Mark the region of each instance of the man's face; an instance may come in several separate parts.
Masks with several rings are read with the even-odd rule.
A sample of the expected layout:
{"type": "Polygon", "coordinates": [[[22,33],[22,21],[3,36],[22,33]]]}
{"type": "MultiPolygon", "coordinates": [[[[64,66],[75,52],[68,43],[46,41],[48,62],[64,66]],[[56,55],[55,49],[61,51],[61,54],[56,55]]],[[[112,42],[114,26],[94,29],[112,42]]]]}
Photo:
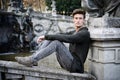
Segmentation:
{"type": "Polygon", "coordinates": [[[82,14],[75,14],[73,18],[73,21],[76,28],[81,28],[79,27],[83,26],[84,22],[85,18],[84,20],[84,15],[82,14]]]}

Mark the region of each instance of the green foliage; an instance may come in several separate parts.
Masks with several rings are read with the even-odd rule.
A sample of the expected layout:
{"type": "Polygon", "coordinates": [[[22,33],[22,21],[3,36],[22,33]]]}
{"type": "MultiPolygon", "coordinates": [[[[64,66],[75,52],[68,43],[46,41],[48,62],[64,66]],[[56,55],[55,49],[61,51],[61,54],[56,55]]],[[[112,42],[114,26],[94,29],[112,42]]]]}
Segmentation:
{"type": "Polygon", "coordinates": [[[51,0],[44,0],[46,1],[46,5],[50,8],[48,9],[51,10],[51,6],[52,2],[51,0]]]}
{"type": "MultiPolygon", "coordinates": [[[[55,0],[56,2],[56,7],[57,13],[61,14],[70,15],[74,9],[79,8],[81,8],[81,0],[55,0]]],[[[46,4],[49,8],[51,11],[51,4],[52,4],[51,0],[46,0],[46,4]]]]}

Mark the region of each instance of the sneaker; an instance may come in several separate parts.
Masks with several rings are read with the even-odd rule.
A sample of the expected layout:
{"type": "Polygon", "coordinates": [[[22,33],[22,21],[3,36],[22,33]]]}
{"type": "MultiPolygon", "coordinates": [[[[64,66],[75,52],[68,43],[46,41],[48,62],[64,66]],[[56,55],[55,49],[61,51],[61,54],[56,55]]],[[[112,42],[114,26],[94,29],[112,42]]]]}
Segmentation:
{"type": "Polygon", "coordinates": [[[33,66],[33,62],[31,58],[32,57],[16,57],[14,58],[18,61],[17,62],[28,67],[32,67],[33,66]]]}

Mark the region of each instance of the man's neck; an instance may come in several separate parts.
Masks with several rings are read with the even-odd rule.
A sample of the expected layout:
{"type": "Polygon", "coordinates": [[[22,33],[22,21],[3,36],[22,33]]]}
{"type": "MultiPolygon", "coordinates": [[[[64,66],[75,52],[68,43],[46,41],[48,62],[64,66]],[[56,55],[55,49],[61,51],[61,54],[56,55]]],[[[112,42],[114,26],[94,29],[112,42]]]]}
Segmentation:
{"type": "Polygon", "coordinates": [[[84,28],[82,26],[80,27],[76,27],[76,32],[77,32],[82,28],[84,28]]]}

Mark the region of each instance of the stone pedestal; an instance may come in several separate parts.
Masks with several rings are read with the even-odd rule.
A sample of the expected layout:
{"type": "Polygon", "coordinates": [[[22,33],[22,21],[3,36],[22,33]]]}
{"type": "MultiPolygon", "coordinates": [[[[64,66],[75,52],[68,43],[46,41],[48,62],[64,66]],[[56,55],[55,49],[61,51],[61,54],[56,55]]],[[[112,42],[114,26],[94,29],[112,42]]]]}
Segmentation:
{"type": "Polygon", "coordinates": [[[89,29],[91,36],[93,42],[91,48],[91,54],[89,56],[90,64],[89,66],[90,70],[89,68],[90,73],[94,75],[95,77],[96,75],[97,80],[120,80],[120,18],[115,18],[103,17],[101,18],[90,18],[89,23],[89,29]]]}

